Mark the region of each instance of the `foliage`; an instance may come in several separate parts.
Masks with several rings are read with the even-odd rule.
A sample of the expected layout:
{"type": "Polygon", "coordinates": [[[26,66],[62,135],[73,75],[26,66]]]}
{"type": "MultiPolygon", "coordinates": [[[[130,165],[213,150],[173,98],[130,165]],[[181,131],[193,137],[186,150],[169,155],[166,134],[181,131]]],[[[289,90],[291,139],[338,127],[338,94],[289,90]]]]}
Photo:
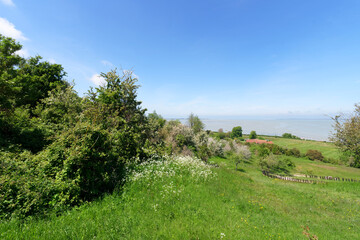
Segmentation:
{"type": "Polygon", "coordinates": [[[235,127],[233,128],[230,136],[232,137],[230,138],[241,138],[242,136],[242,127],[240,126],[235,127]]]}
{"type": "Polygon", "coordinates": [[[252,139],[256,139],[257,137],[256,131],[251,131],[249,135],[249,138],[252,139]]]}
{"type": "Polygon", "coordinates": [[[23,217],[39,214],[46,214],[52,211],[60,211],[101,196],[105,193],[109,193],[122,184],[125,177],[125,166],[129,161],[140,162],[157,151],[156,146],[159,142],[155,140],[165,122],[159,116],[151,115],[148,119],[145,115],[146,109],[141,109],[141,102],[137,100],[137,79],[133,77],[131,72],[125,72],[121,76],[114,70],[101,76],[106,80],[106,85],[89,91],[87,97],[81,99],[69,84],[63,79],[65,74],[61,65],[42,62],[39,56],[24,60],[13,53],[22,47],[10,39],[1,37],[0,48],[3,67],[0,74],[1,86],[0,91],[7,92],[7,98],[0,101],[0,172],[0,214],[0,218],[23,217]]]}
{"type": "Polygon", "coordinates": [[[66,74],[60,64],[51,64],[48,62],[41,62],[41,57],[32,57],[28,59],[24,59],[15,53],[23,47],[12,39],[0,35],[0,60],[1,58],[0,78],[0,148],[8,150],[15,148],[29,150],[35,153],[41,150],[51,142],[46,139],[48,135],[47,129],[42,120],[35,117],[34,109],[41,101],[49,96],[49,93],[55,89],[66,89],[69,85],[64,79],[66,74]]]}
{"type": "MultiPolygon", "coordinates": [[[[211,158],[208,162],[215,162],[219,167],[209,169],[214,173],[214,177],[194,181],[187,166],[178,167],[161,164],[136,169],[137,172],[150,178],[145,177],[133,182],[129,181],[124,185],[121,192],[116,192],[103,198],[68,211],[61,215],[52,215],[45,219],[35,219],[4,221],[0,222],[0,239],[7,239],[162,239],[219,239],[222,233],[226,235],[223,239],[304,239],[302,226],[309,226],[312,235],[316,234],[321,240],[358,239],[358,223],[360,219],[360,205],[353,202],[358,200],[359,184],[348,182],[334,182],[326,184],[307,184],[287,182],[268,178],[261,174],[254,162],[242,166],[244,172],[235,171],[233,163],[226,158],[211,158]],[[161,179],[157,173],[154,181],[150,180],[158,171],[163,173],[161,179]]],[[[351,177],[359,179],[360,169],[334,165],[330,168],[326,168],[327,164],[301,159],[294,159],[299,170],[305,166],[312,167],[313,175],[351,177]]]]}
{"type": "Polygon", "coordinates": [[[223,148],[228,150],[227,151],[229,157],[235,164],[236,169],[241,162],[247,162],[252,156],[252,154],[248,146],[240,144],[239,144],[235,141],[233,141],[229,143],[223,148]]]}
{"type": "Polygon", "coordinates": [[[259,165],[263,171],[264,170],[274,173],[282,173],[289,174],[290,170],[294,168],[295,168],[295,164],[288,158],[282,159],[280,159],[276,156],[272,154],[271,154],[266,157],[261,159],[260,158],[259,165]]]}
{"type": "Polygon", "coordinates": [[[305,155],[306,155],[309,159],[314,161],[315,160],[323,161],[324,159],[324,158],[321,152],[317,150],[308,150],[305,155]]]}
{"type": "Polygon", "coordinates": [[[284,138],[295,139],[300,139],[300,138],[296,136],[291,134],[292,133],[286,133],[282,134],[283,139],[284,138]]]}
{"type": "Polygon", "coordinates": [[[217,133],[216,136],[218,139],[224,139],[228,137],[228,134],[224,132],[225,131],[221,128],[220,128],[217,133]]]}
{"type": "Polygon", "coordinates": [[[343,151],[349,153],[353,160],[351,163],[351,166],[356,167],[360,167],[360,105],[356,103],[355,108],[353,115],[347,118],[344,118],[340,116],[336,116],[334,119],[335,122],[334,127],[334,131],[333,135],[331,139],[335,144],[337,146],[343,151]]]}
{"type": "Polygon", "coordinates": [[[200,132],[200,131],[204,130],[204,126],[205,126],[203,122],[200,119],[200,118],[192,113],[191,113],[188,118],[188,123],[189,127],[193,130],[195,134],[200,132]]]}
{"type": "Polygon", "coordinates": [[[298,158],[302,156],[301,155],[300,150],[296,148],[291,148],[293,149],[286,149],[285,155],[286,154],[287,156],[291,156],[298,157],[298,158]]]}

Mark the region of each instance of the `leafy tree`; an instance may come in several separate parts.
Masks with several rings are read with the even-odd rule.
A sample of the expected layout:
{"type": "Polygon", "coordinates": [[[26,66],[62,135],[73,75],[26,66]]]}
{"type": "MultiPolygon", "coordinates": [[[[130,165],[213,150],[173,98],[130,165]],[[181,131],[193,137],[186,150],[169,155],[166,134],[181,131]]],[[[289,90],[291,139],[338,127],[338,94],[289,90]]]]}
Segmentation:
{"type": "Polygon", "coordinates": [[[242,136],[242,127],[240,126],[236,126],[238,127],[234,127],[232,130],[231,134],[231,138],[241,138],[242,136]]]}
{"type": "Polygon", "coordinates": [[[257,137],[256,131],[251,131],[249,137],[251,139],[256,139],[257,137]]]}
{"type": "Polygon", "coordinates": [[[106,80],[106,84],[97,88],[95,92],[91,90],[88,95],[87,102],[88,105],[85,114],[93,124],[99,124],[103,126],[103,128],[112,130],[112,136],[116,141],[116,147],[117,147],[122,160],[125,162],[137,157],[141,159],[146,156],[146,147],[148,147],[150,143],[148,139],[150,134],[150,130],[147,117],[145,115],[146,109],[142,109],[141,102],[137,100],[137,90],[139,86],[136,85],[137,79],[133,77],[132,72],[124,72],[120,76],[115,69],[105,74],[104,72],[100,75],[106,80]]]}
{"type": "Polygon", "coordinates": [[[350,165],[354,167],[360,167],[360,105],[355,103],[355,111],[351,116],[347,117],[341,116],[337,116],[333,119],[335,123],[334,126],[334,131],[332,137],[330,138],[346,155],[350,156],[351,161],[350,165]]]}
{"type": "Polygon", "coordinates": [[[14,82],[19,64],[24,60],[22,58],[14,53],[19,50],[23,47],[13,39],[5,37],[0,34],[0,114],[8,113],[13,104],[13,102],[15,99],[15,92],[19,91],[19,87],[14,82]]]}
{"type": "Polygon", "coordinates": [[[197,133],[204,129],[204,124],[200,119],[200,118],[192,113],[191,113],[188,118],[188,123],[190,128],[193,129],[194,133],[197,133]]]}
{"type": "Polygon", "coordinates": [[[157,111],[152,112],[154,113],[149,113],[148,116],[149,121],[155,122],[158,126],[160,128],[164,127],[164,126],[166,122],[166,120],[160,115],[155,112],[157,111]]]}
{"type": "Polygon", "coordinates": [[[59,88],[64,89],[70,85],[66,82],[64,78],[66,75],[63,68],[60,64],[52,64],[46,61],[43,62],[41,61],[42,57],[36,56],[37,57],[32,57],[24,61],[22,61],[17,72],[16,80],[16,84],[21,90],[16,97],[16,106],[28,105],[32,108],[42,99],[48,97],[48,92],[54,89],[59,88]]]}
{"type": "Polygon", "coordinates": [[[218,131],[217,136],[219,139],[225,139],[226,138],[226,134],[222,128],[221,127],[218,131]]]}
{"type": "Polygon", "coordinates": [[[14,40],[0,35],[0,131],[0,148],[7,148],[15,146],[35,152],[40,151],[48,142],[46,139],[46,128],[41,119],[36,119],[33,111],[37,105],[43,99],[49,96],[49,92],[57,88],[65,89],[69,85],[64,79],[65,73],[60,64],[51,64],[47,62],[41,62],[41,57],[38,56],[33,58],[25,59],[17,55],[16,51],[20,50],[22,46],[14,40]]]}
{"type": "Polygon", "coordinates": [[[334,141],[335,145],[339,147],[347,155],[351,156],[351,166],[356,167],[360,167],[360,105],[355,103],[355,111],[350,117],[346,118],[342,116],[336,116],[334,119],[335,122],[334,127],[334,132],[331,138],[332,141],[334,141]]]}

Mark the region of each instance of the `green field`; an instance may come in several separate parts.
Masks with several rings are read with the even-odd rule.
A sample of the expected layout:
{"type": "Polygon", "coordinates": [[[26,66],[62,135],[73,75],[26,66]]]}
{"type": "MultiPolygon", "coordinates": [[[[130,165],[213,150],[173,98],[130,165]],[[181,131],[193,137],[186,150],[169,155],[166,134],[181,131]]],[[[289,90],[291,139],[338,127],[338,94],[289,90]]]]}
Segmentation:
{"type": "Polygon", "coordinates": [[[337,159],[340,157],[341,153],[332,142],[325,142],[309,140],[305,140],[291,139],[275,137],[269,137],[267,136],[263,138],[273,141],[275,145],[276,144],[282,147],[293,148],[297,148],[299,149],[301,153],[305,154],[307,150],[311,149],[313,150],[317,150],[321,152],[322,152],[323,156],[329,158],[337,159]]]}
{"type": "MultiPolygon", "coordinates": [[[[215,176],[206,181],[193,181],[191,175],[185,174],[172,176],[168,175],[159,180],[152,180],[139,184],[127,184],[121,193],[109,195],[105,198],[57,216],[39,220],[30,219],[24,222],[16,220],[2,222],[0,226],[0,239],[159,239],[307,239],[303,233],[303,227],[309,227],[309,233],[323,239],[359,239],[360,231],[358,224],[360,220],[360,183],[340,182],[330,182],[326,184],[309,184],[288,182],[263,176],[256,163],[256,158],[250,163],[242,163],[239,170],[235,170],[234,164],[228,159],[212,157],[211,161],[217,163],[220,167],[211,169],[215,176]],[[164,196],[164,189],[168,189],[172,190],[164,196]]],[[[317,175],[349,176],[360,179],[360,170],[356,169],[293,158],[297,167],[292,171],[300,173],[310,169],[317,175]]]]}

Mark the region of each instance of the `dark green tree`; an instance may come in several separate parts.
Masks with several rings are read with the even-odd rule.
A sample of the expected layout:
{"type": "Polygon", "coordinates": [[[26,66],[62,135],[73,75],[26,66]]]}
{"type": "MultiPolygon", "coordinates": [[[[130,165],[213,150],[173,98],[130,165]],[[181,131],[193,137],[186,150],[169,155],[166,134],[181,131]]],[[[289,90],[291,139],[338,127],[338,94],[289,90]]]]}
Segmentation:
{"type": "Polygon", "coordinates": [[[256,131],[251,131],[249,137],[251,139],[256,139],[257,137],[256,131]]]}
{"type": "Polygon", "coordinates": [[[63,68],[60,64],[52,64],[46,61],[41,61],[42,57],[36,56],[21,62],[18,68],[15,82],[17,87],[18,87],[22,90],[17,94],[15,103],[17,107],[18,106],[28,105],[33,109],[39,101],[44,98],[48,97],[48,92],[52,90],[58,88],[64,89],[69,86],[68,82],[64,78],[66,75],[63,68]]]}
{"type": "Polygon", "coordinates": [[[241,138],[242,136],[242,127],[240,126],[236,126],[238,127],[234,127],[232,130],[231,134],[231,138],[241,138]]]}
{"type": "Polygon", "coordinates": [[[5,37],[0,34],[0,114],[9,113],[11,108],[12,108],[16,93],[21,89],[16,85],[15,80],[17,73],[17,69],[19,65],[24,59],[14,53],[23,47],[13,39],[5,37]]]}

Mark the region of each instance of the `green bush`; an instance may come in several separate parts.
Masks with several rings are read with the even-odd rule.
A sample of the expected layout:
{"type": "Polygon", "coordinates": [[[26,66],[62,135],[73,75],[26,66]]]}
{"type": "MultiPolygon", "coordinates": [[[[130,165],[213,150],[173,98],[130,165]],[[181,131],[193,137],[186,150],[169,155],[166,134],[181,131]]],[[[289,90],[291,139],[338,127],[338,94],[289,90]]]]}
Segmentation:
{"type": "Polygon", "coordinates": [[[300,150],[296,148],[291,148],[293,149],[286,149],[285,154],[288,156],[300,157],[301,155],[300,150]]]}
{"type": "Polygon", "coordinates": [[[323,161],[324,159],[324,157],[320,151],[316,150],[308,150],[306,153],[306,155],[309,159],[314,161],[315,160],[323,161]]]}
{"type": "Polygon", "coordinates": [[[236,126],[238,127],[234,127],[232,130],[231,135],[230,133],[231,138],[241,138],[242,136],[242,127],[240,126],[236,126]]]}
{"type": "Polygon", "coordinates": [[[251,131],[249,137],[251,139],[256,139],[257,137],[256,131],[251,131]]]}
{"type": "Polygon", "coordinates": [[[295,164],[289,159],[288,158],[282,159],[280,159],[276,156],[272,154],[271,154],[264,158],[263,158],[259,161],[259,165],[261,168],[263,170],[274,173],[280,173],[289,174],[291,169],[295,168],[295,164]]]}
{"type": "Polygon", "coordinates": [[[300,139],[300,138],[296,136],[291,134],[292,133],[285,133],[281,136],[284,138],[295,139],[300,139]]]}

